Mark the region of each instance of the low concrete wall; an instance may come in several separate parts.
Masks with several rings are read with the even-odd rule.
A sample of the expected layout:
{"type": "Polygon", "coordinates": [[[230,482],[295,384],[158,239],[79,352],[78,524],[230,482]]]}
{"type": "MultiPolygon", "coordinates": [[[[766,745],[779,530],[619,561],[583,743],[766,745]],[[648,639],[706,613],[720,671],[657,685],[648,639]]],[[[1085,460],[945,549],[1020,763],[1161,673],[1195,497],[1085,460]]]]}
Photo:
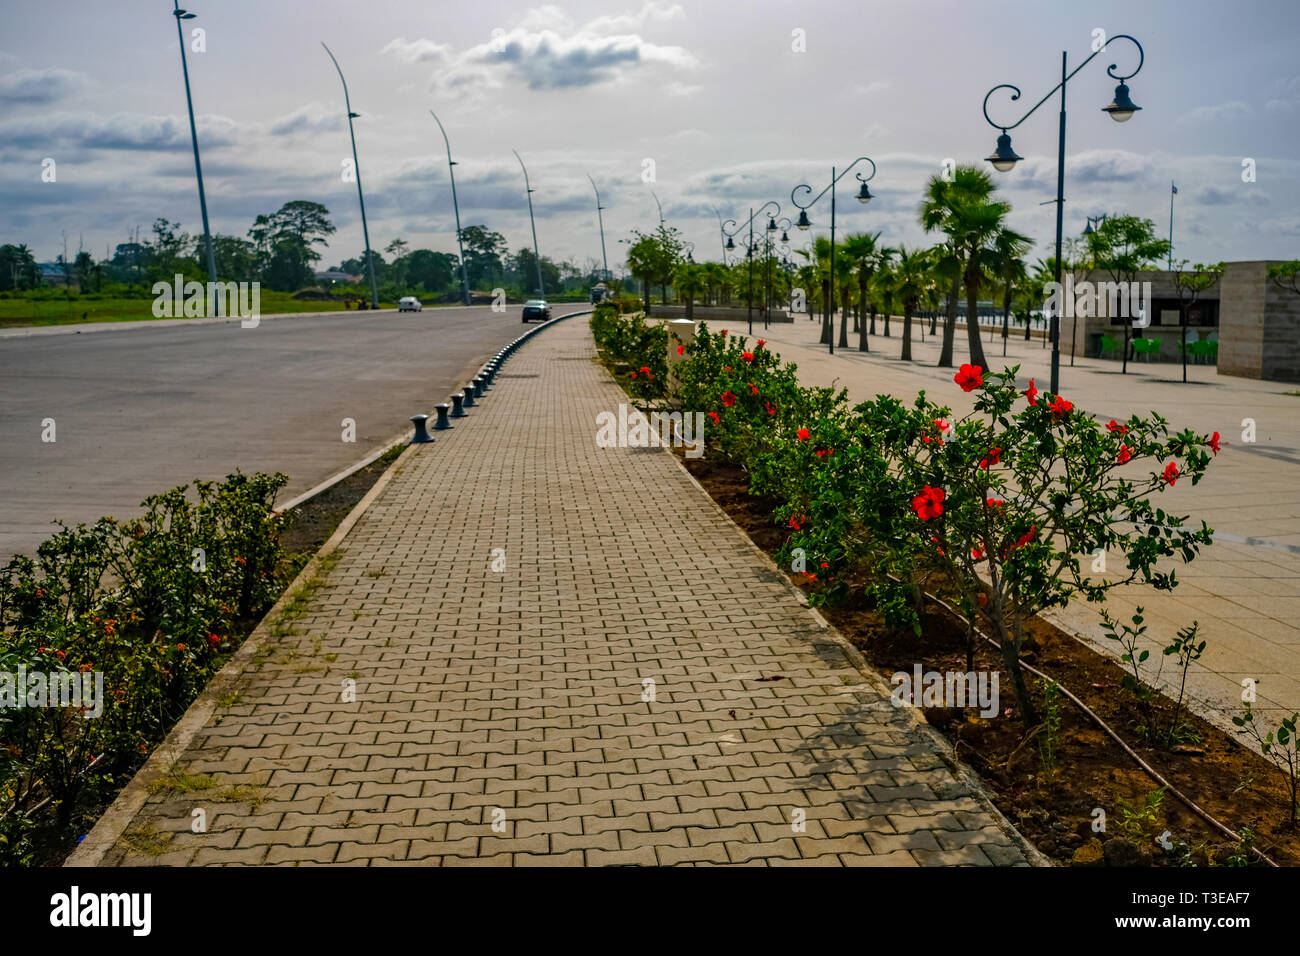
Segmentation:
{"type": "MultiPolygon", "coordinates": [[[[749,311],[745,308],[704,306],[696,305],[693,309],[693,319],[712,323],[748,323],[749,311]]],[[[670,305],[652,304],[650,318],[684,318],[686,311],[684,305],[670,305]]],[[[794,321],[792,315],[786,311],[773,309],[769,321],[773,323],[790,323],[794,321]]],[[[757,325],[763,321],[762,309],[756,307],[753,311],[753,320],[757,325]]]]}
{"type": "Polygon", "coordinates": [[[1236,376],[1288,382],[1300,382],[1300,296],[1278,287],[1267,279],[1268,261],[1227,262],[1222,280],[1219,372],[1236,376]]]}

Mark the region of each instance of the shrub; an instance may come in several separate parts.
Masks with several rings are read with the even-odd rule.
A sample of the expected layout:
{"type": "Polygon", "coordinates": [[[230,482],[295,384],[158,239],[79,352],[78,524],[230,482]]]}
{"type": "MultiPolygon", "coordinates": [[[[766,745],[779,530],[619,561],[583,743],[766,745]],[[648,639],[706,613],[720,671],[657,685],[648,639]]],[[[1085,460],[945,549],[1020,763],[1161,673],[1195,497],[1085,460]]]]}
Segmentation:
{"type": "Polygon", "coordinates": [[[221,483],[200,482],[145,499],[141,517],[123,522],[104,517],[94,524],[64,527],[39,546],[35,559],[16,555],[0,572],[0,671],[103,674],[103,715],[91,720],[72,708],[21,707],[0,710],[0,860],[22,863],[31,855],[19,817],[48,798],[54,806],[57,827],[66,826],[85,788],[112,785],[111,774],[90,777],[84,771],[99,754],[104,769],[131,772],[170,728],[279,593],[288,569],[278,538],[289,518],[272,510],[275,496],[287,481],[286,475],[234,474],[221,483]]]}

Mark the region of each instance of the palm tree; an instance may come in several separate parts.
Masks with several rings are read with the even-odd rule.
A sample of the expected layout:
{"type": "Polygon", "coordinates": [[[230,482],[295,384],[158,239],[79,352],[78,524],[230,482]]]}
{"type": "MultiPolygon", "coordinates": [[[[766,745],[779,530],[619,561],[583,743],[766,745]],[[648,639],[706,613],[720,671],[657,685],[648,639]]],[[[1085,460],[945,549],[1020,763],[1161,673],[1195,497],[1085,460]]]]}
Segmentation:
{"type": "MultiPolygon", "coordinates": [[[[961,264],[960,281],[965,286],[967,303],[967,333],[971,364],[987,368],[979,333],[977,308],[979,287],[994,261],[992,243],[1003,228],[1003,222],[1010,209],[1010,204],[992,198],[995,187],[990,175],[977,167],[965,165],[956,167],[950,180],[941,175],[932,176],[927,185],[926,194],[919,211],[920,222],[927,231],[941,231],[947,235],[950,253],[961,264]]],[[[938,365],[948,367],[952,366],[952,341],[955,329],[955,302],[949,306],[949,325],[945,327],[944,344],[938,365]]]]}
{"type": "Polygon", "coordinates": [[[918,305],[935,285],[931,270],[932,254],[929,250],[908,251],[900,245],[898,262],[892,269],[894,294],[903,309],[903,326],[901,360],[908,361],[912,360],[911,347],[912,317],[918,305]]]}
{"type": "Polygon", "coordinates": [[[860,335],[859,350],[866,351],[866,336],[862,326],[863,314],[867,304],[867,287],[878,264],[877,257],[880,250],[878,244],[881,233],[872,233],[852,234],[846,237],[842,245],[844,257],[855,265],[859,289],[859,294],[855,318],[855,329],[860,335]]]}
{"type": "Polygon", "coordinates": [[[685,317],[692,320],[694,316],[694,299],[707,289],[703,267],[693,263],[679,263],[673,276],[673,283],[676,293],[685,301],[685,317]]]}
{"type": "Polygon", "coordinates": [[[1012,301],[1017,289],[1027,281],[1028,275],[1023,257],[1032,247],[1032,242],[1028,237],[1009,229],[1000,230],[993,243],[993,262],[992,275],[1003,284],[1003,322],[1002,327],[1003,355],[1005,358],[1009,329],[1009,320],[1012,301]]]}

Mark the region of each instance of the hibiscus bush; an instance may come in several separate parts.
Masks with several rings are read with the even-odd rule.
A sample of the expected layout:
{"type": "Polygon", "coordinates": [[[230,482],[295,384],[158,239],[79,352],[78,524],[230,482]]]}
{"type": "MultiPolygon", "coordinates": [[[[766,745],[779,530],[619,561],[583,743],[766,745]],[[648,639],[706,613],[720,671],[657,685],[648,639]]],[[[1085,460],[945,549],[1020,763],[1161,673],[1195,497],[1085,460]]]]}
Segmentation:
{"type": "Polygon", "coordinates": [[[615,303],[603,302],[595,305],[589,325],[597,342],[615,361],[629,365],[627,386],[634,395],[646,401],[664,398],[667,367],[667,331],[661,323],[647,324],[643,314],[622,315],[615,303]]]}
{"type": "Polygon", "coordinates": [[[1075,409],[1066,398],[1038,391],[1031,379],[1028,391],[1018,391],[1015,368],[995,374],[956,375],[957,384],[977,394],[974,411],[959,420],[921,393],[912,407],[911,429],[882,441],[891,472],[912,497],[899,521],[902,532],[917,542],[919,563],[945,577],[971,625],[986,624],[1000,644],[1023,718],[1033,724],[1037,718],[1019,664],[1026,620],[1045,608],[1064,605],[1075,595],[1103,602],[1109,590],[1138,580],[1160,591],[1177,585],[1176,570],[1164,570],[1163,559],[1188,562],[1213,538],[1204,521],[1197,527],[1155,505],[1154,496],[1181,481],[1197,484],[1218,447],[1218,437],[1171,431],[1166,419],[1154,413],[1104,425],[1075,409]],[[1113,555],[1117,566],[1094,578],[1092,568],[1098,555],[1113,555]]]}
{"type": "Polygon", "coordinates": [[[18,555],[0,570],[0,672],[102,674],[102,715],[88,719],[73,708],[20,707],[0,710],[0,862],[25,862],[30,849],[25,842],[27,812],[44,803],[52,806],[56,827],[66,826],[86,788],[112,787],[114,775],[133,771],[176,721],[283,588],[286,577],[295,570],[278,541],[290,517],[274,511],[274,498],[288,481],[285,475],[236,475],[220,483],[200,482],[145,499],[142,516],[125,522],[106,517],[93,524],[62,528],[38,547],[35,558],[18,555]],[[98,757],[95,774],[85,772],[98,757]]]}

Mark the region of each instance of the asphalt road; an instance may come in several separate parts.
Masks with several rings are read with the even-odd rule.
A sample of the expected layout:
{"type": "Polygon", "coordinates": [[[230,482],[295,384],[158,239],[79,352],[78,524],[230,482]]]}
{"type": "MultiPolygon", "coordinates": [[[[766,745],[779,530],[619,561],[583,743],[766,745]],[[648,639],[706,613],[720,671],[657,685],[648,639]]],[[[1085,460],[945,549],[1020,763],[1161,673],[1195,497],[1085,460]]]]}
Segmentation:
{"type": "MultiPolygon", "coordinates": [[[[81,334],[59,327],[0,337],[0,563],[16,552],[33,553],[58,518],[70,523],[135,514],[142,498],[197,478],[218,479],[236,470],[283,472],[292,478],[283,500],[307,490],[378,449],[409,425],[408,418],[448,399],[489,356],[523,330],[519,305],[497,314],[486,307],[427,309],[419,313],[334,313],[322,316],[263,316],[258,328],[242,329],[238,321],[155,322],[123,328],[103,325],[81,334]],[[55,419],[55,442],[42,442],[43,419],[55,419]],[[355,443],[342,441],[344,418],[355,419],[355,443]]],[[[573,302],[552,307],[556,316],[590,308],[573,302]]]]}

